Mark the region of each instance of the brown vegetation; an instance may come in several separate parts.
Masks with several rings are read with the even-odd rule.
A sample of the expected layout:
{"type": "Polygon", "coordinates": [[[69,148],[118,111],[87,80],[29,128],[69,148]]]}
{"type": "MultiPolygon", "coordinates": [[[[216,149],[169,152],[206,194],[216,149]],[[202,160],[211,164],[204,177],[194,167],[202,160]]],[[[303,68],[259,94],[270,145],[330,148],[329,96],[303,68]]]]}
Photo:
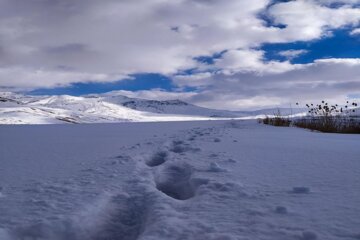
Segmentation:
{"type": "Polygon", "coordinates": [[[355,108],[359,105],[353,101],[351,104],[347,101],[345,106],[341,107],[337,104],[331,105],[324,101],[322,101],[321,104],[305,104],[308,109],[308,113],[310,116],[299,119],[294,121],[292,125],[299,127],[318,131],[322,132],[333,133],[351,133],[360,134],[360,119],[355,117],[350,117],[351,113],[355,112],[355,108]]]}

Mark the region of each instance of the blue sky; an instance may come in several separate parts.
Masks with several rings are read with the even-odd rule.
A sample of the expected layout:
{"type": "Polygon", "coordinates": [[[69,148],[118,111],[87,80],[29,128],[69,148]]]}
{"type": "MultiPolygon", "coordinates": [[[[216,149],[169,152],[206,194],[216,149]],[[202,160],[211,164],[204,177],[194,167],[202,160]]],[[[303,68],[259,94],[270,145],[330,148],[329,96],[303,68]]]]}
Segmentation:
{"type": "Polygon", "coordinates": [[[111,91],[119,90],[134,91],[156,89],[162,89],[166,91],[172,91],[175,87],[172,82],[169,78],[163,75],[157,74],[134,74],[128,79],[107,83],[75,83],[70,86],[65,87],[53,88],[48,89],[44,88],[36,89],[29,92],[30,94],[37,95],[62,95],[64,94],[77,96],[80,95],[95,93],[103,93],[111,91]]]}
{"type": "Polygon", "coordinates": [[[315,40],[306,42],[297,42],[282,44],[266,44],[260,48],[266,52],[265,56],[267,60],[276,60],[283,61],[287,59],[277,54],[281,51],[288,50],[307,50],[308,52],[297,57],[292,60],[293,63],[311,63],[317,59],[330,58],[360,58],[360,37],[350,35],[351,28],[345,28],[332,31],[330,36],[315,40]]]}
{"type": "Polygon", "coordinates": [[[125,1],[109,0],[100,1],[90,0],[75,0],[65,3],[61,0],[45,1],[25,0],[9,1],[0,1],[0,90],[43,95],[69,94],[78,95],[123,90],[132,96],[159,99],[178,98],[201,106],[236,110],[280,106],[285,106],[297,101],[316,101],[320,99],[339,101],[349,98],[357,98],[360,94],[360,0],[295,0],[291,1],[253,0],[233,0],[223,1],[201,0],[160,1],[152,0],[125,1]]]}

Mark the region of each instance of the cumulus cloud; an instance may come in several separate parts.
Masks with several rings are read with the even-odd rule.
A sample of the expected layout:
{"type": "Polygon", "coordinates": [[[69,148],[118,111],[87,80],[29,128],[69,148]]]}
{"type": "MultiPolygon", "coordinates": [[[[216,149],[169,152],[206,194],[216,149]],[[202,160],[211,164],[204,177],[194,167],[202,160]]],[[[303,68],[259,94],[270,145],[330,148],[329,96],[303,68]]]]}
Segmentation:
{"type": "Polygon", "coordinates": [[[216,60],[215,67],[221,70],[222,73],[229,75],[240,72],[248,72],[262,75],[266,74],[279,73],[289,71],[297,68],[299,66],[286,61],[282,62],[278,61],[264,61],[264,51],[254,50],[232,50],[225,53],[221,59],[216,60]]]}
{"type": "Polygon", "coordinates": [[[359,0],[312,0],[315,2],[319,2],[323,4],[329,5],[334,4],[351,4],[349,5],[358,4],[360,3],[359,0]]]}
{"type": "MultiPolygon", "coordinates": [[[[1,0],[0,5],[0,21],[4,26],[0,28],[1,49],[6,49],[5,53],[1,55],[0,65],[2,69],[17,67],[21,69],[44,69],[51,71],[61,66],[80,72],[91,74],[128,75],[126,74],[145,72],[158,73],[170,75],[184,69],[196,67],[197,63],[193,58],[200,55],[209,55],[215,52],[230,48],[245,47],[263,42],[262,37],[275,38],[276,30],[263,26],[263,21],[257,18],[256,14],[267,6],[269,0],[252,1],[248,0],[244,1],[228,0],[226,2],[190,0],[165,1],[155,0],[124,1],[106,0],[102,1],[88,0],[58,1],[36,0],[1,0]]],[[[54,85],[62,83],[54,81],[54,85]]],[[[12,82],[18,81],[15,77],[12,82]]],[[[34,83],[34,87],[39,84],[34,83]]]]}
{"type": "MultiPolygon", "coordinates": [[[[270,0],[227,0],[223,1],[205,0],[102,0],[0,0],[0,88],[29,89],[48,87],[65,86],[78,82],[105,82],[121,80],[134,73],[160,73],[172,78],[179,87],[191,86],[199,88],[198,93],[186,97],[195,103],[216,105],[215,96],[227,103],[229,108],[256,103],[281,103],[291,95],[284,93],[286,88],[290,93],[297,86],[301,86],[299,76],[307,76],[309,80],[302,79],[308,87],[312,84],[323,84],[327,87],[343,83],[341,74],[328,75],[332,79],[335,75],[339,78],[336,83],[325,80],[325,68],[330,72],[334,69],[351,73],[340,72],[355,84],[359,78],[351,75],[358,64],[352,65],[345,60],[317,61],[308,65],[292,64],[288,61],[265,60],[263,51],[257,50],[265,43],[282,43],[315,40],[330,34],[332,30],[348,26],[357,28],[360,18],[360,9],[355,5],[359,2],[355,0],[303,0],[274,2],[270,0]],[[222,52],[222,56],[212,64],[203,64],[193,59],[199,56],[210,56],[222,52]],[[178,75],[186,69],[196,69],[192,75],[178,75]],[[341,2],[340,7],[333,8],[332,4],[341,2]],[[282,93],[286,97],[279,97],[282,93]]],[[[305,52],[289,51],[280,53],[289,60],[305,52]]],[[[332,91],[338,95],[344,91],[332,91]]],[[[184,97],[182,93],[174,93],[184,97]]]]}
{"type": "MultiPolygon", "coordinates": [[[[219,72],[214,73],[209,77],[198,78],[204,82],[204,90],[191,98],[191,102],[207,107],[224,108],[233,110],[251,108],[255,106],[259,108],[272,106],[276,105],[281,106],[286,106],[297,101],[301,102],[310,101],[315,101],[321,99],[327,99],[331,101],[343,102],[350,93],[360,93],[360,59],[322,59],[308,64],[298,64],[296,68],[286,71],[271,74],[261,75],[240,71],[230,75],[219,72]]],[[[180,84],[184,86],[193,86],[194,76],[184,76],[180,79],[175,79],[180,84]]]]}
{"type": "Polygon", "coordinates": [[[319,38],[325,34],[329,34],[328,30],[343,27],[349,25],[356,26],[360,20],[360,9],[347,5],[337,8],[332,8],[319,4],[315,1],[300,0],[296,1],[293,1],[276,4],[268,11],[274,19],[275,23],[287,25],[283,32],[283,36],[290,39],[308,41],[314,39],[319,38]]]}
{"type": "Polygon", "coordinates": [[[299,56],[307,53],[308,51],[303,49],[301,50],[290,50],[280,51],[278,54],[281,56],[285,57],[290,60],[295,58],[299,56]]]}
{"type": "Polygon", "coordinates": [[[67,85],[78,82],[110,82],[120,78],[125,78],[125,76],[117,75],[113,75],[98,73],[99,74],[92,73],[80,72],[58,69],[60,70],[44,70],[40,69],[36,70],[28,68],[11,67],[7,68],[0,68],[0,76],[1,82],[4,87],[9,86],[20,89],[35,88],[47,88],[56,86],[57,87],[67,86],[67,85]],[[16,81],[12,80],[16,78],[16,81]]]}
{"type": "Polygon", "coordinates": [[[353,29],[350,33],[350,35],[360,35],[360,28],[355,28],[357,29],[353,29]]]}
{"type": "Polygon", "coordinates": [[[190,102],[197,94],[198,93],[192,92],[168,92],[161,89],[151,89],[153,90],[132,91],[128,91],[124,90],[114,91],[108,94],[114,95],[112,94],[117,94],[125,96],[132,98],[137,98],[153,100],[170,100],[179,99],[190,102]]]}

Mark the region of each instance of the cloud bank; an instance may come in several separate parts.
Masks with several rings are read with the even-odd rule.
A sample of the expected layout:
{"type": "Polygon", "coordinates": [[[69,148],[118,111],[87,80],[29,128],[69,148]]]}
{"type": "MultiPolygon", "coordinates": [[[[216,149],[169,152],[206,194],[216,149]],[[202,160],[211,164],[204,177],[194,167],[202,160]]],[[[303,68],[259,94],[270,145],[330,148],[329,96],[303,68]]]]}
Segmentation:
{"type": "MultiPolygon", "coordinates": [[[[170,77],[180,89],[176,96],[204,106],[233,109],[278,104],[284,104],[294,98],[313,99],[324,97],[342,98],[350,92],[360,92],[359,83],[360,64],[358,59],[328,59],[318,60],[308,64],[295,64],[291,60],[306,52],[296,50],[279,53],[288,58],[286,61],[266,60],[264,51],[259,48],[266,43],[289,43],[299,41],[313,41],[331,35],[333,30],[348,27],[352,29],[350,35],[357,36],[360,20],[359,1],[303,0],[274,2],[269,0],[226,0],[222,1],[208,0],[140,0],[136,1],[124,0],[0,0],[0,88],[25,90],[66,86],[81,82],[109,82],[121,80],[134,73],[159,73],[170,77]],[[195,59],[200,56],[210,56],[222,53],[212,64],[201,63],[195,59]],[[194,87],[198,90],[191,94],[180,92],[185,87],[194,87]],[[195,69],[189,74],[183,74],[186,69],[195,69]]],[[[154,90],[153,96],[157,96],[164,92],[154,90]]]]}

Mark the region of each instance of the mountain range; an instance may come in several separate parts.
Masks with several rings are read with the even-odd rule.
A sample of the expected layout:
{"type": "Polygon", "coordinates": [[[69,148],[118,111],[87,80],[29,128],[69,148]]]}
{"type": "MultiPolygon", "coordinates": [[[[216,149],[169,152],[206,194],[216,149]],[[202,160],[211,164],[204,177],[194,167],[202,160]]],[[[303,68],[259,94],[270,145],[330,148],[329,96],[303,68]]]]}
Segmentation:
{"type": "MultiPolygon", "coordinates": [[[[48,96],[36,96],[26,95],[8,92],[0,92],[0,124],[44,124],[67,123],[99,123],[122,122],[139,122],[172,121],[206,120],[240,118],[255,118],[267,115],[273,115],[277,113],[278,109],[270,109],[251,111],[239,111],[217,110],[201,107],[179,100],[151,100],[127,97],[116,91],[103,94],[94,94],[79,96],[60,95],[48,96]]],[[[305,111],[302,109],[281,108],[281,115],[287,115],[305,111]]]]}

